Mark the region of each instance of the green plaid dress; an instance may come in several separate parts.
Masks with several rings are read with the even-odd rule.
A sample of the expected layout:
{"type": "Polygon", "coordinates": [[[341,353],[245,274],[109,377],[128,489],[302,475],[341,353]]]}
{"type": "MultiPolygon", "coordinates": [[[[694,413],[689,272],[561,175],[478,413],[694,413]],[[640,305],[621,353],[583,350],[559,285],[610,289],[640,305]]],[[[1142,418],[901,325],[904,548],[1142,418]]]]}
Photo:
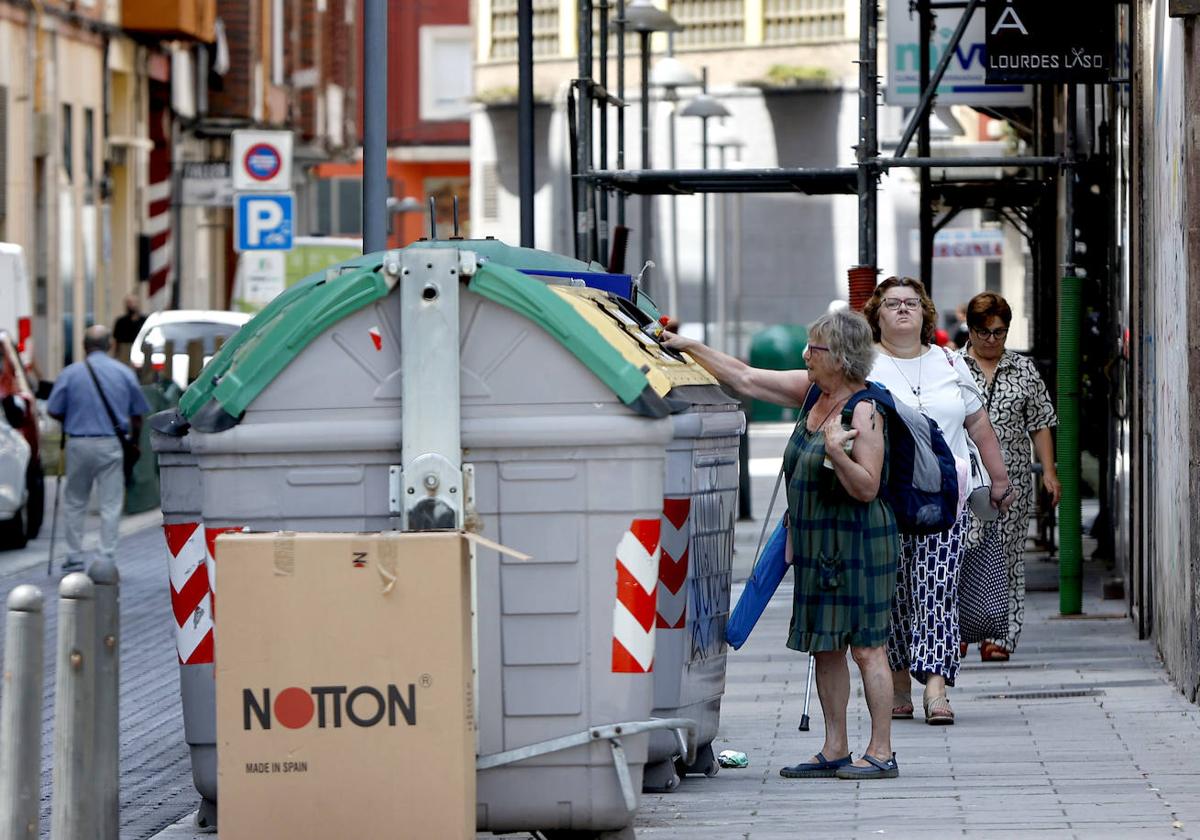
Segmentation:
{"type": "Polygon", "coordinates": [[[795,650],[813,652],[840,650],[848,646],[879,647],[887,640],[899,549],[899,540],[895,517],[889,506],[878,498],[866,504],[847,494],[831,468],[825,466],[824,433],[806,430],[807,410],[803,410],[783,456],[794,567],[794,602],[787,646],[795,650]]]}

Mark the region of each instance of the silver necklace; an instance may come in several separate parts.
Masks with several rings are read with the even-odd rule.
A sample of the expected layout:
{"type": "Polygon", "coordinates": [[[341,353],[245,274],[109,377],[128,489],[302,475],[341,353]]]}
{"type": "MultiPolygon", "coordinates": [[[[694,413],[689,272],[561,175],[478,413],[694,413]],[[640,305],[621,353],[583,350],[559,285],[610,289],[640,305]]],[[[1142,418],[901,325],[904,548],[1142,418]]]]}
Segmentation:
{"type": "Polygon", "coordinates": [[[893,357],[890,352],[885,354],[891,360],[893,365],[904,380],[917,400],[918,404],[918,410],[923,410],[923,403],[921,395],[921,380],[923,368],[923,356],[918,356],[918,372],[917,383],[915,387],[899,365],[894,356],[893,357]]]}

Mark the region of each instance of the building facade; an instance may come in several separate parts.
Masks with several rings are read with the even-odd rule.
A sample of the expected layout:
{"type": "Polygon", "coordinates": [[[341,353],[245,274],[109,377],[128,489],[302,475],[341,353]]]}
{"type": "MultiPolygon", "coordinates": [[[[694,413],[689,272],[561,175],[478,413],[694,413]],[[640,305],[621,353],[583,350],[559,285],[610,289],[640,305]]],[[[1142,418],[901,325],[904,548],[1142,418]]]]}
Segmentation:
{"type": "Polygon", "coordinates": [[[121,26],[122,4],[114,0],[71,3],[48,0],[39,4],[0,3],[0,160],[0,240],[17,243],[24,248],[32,286],[34,358],[44,372],[52,373],[76,355],[84,326],[95,321],[108,321],[125,293],[134,287],[141,233],[149,228],[148,158],[152,145],[149,117],[149,88],[152,78],[169,79],[169,65],[156,47],[139,44],[121,26]]]}
{"type": "MultiPolygon", "coordinates": [[[[440,235],[448,235],[452,222],[453,198],[460,197],[459,227],[464,236],[470,233],[469,171],[472,40],[468,0],[447,0],[435,4],[388,0],[389,21],[387,67],[388,102],[387,127],[389,195],[399,202],[409,197],[411,209],[400,208],[389,217],[389,245],[397,247],[428,235],[428,199],[435,200],[440,235]]],[[[314,220],[314,230],[332,235],[361,236],[361,160],[322,165],[316,171],[332,212],[314,220]]],[[[357,121],[361,127],[366,117],[362,110],[362,83],[358,87],[357,121]]]]}
{"type": "Polygon", "coordinates": [[[1129,257],[1124,273],[1131,332],[1122,363],[1131,384],[1131,423],[1125,431],[1132,456],[1122,471],[1129,507],[1125,513],[1131,586],[1129,601],[1141,632],[1154,638],[1168,671],[1187,697],[1200,703],[1200,422],[1195,418],[1196,394],[1200,392],[1200,309],[1192,281],[1200,275],[1200,71],[1200,18],[1194,4],[1165,0],[1142,0],[1134,3],[1133,104],[1127,139],[1130,151],[1129,257]]]}

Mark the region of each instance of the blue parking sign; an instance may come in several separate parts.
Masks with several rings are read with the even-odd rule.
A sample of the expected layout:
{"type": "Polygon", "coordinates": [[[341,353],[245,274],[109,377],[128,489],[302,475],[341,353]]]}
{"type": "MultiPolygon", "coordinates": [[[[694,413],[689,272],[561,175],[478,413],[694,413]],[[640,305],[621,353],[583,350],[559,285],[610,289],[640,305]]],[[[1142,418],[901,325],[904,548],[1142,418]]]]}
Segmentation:
{"type": "Polygon", "coordinates": [[[294,195],[290,193],[238,193],[235,200],[235,251],[290,250],[293,242],[294,195]]]}

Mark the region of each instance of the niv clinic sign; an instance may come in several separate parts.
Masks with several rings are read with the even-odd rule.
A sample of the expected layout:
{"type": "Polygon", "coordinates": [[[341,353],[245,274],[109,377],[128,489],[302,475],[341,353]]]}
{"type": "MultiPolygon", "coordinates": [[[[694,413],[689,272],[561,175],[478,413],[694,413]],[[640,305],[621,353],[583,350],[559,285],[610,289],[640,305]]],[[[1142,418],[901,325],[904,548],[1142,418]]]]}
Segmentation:
{"type": "Polygon", "coordinates": [[[1015,82],[1092,83],[1106,82],[1112,77],[1116,50],[1116,12],[1114,0],[986,0],[986,23],[987,79],[988,83],[1007,84],[1015,82]]]}
{"type": "MultiPolygon", "coordinates": [[[[937,92],[937,105],[964,105],[982,107],[999,107],[1030,106],[1032,99],[1031,87],[1022,83],[988,84],[986,32],[983,10],[979,8],[973,16],[960,43],[953,50],[949,64],[937,92]]],[[[912,107],[919,103],[921,93],[919,84],[920,56],[918,16],[910,12],[909,0],[889,0],[887,11],[887,41],[888,63],[885,101],[890,105],[912,107]]],[[[930,55],[931,73],[949,46],[949,42],[963,14],[963,9],[938,8],[936,12],[936,26],[932,36],[930,55]]],[[[1061,0],[1043,0],[1043,2],[1057,2],[1061,0]]]]}

